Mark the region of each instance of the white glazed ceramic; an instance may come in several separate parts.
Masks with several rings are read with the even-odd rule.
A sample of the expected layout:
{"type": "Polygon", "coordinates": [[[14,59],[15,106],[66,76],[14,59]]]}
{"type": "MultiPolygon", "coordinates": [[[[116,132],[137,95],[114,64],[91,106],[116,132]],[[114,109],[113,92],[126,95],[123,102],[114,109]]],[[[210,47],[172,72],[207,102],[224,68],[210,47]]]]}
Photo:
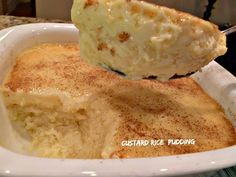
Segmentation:
{"type": "MultiPolygon", "coordinates": [[[[152,158],[104,160],[87,160],[51,159],[31,157],[13,152],[0,146],[0,176],[47,177],[91,176],[109,177],[138,176],[142,177],[149,176],[171,176],[191,174],[219,169],[236,165],[236,146],[226,148],[212,151],[174,156],[152,158]]],[[[47,42],[77,42],[79,33],[77,29],[72,24],[32,24],[19,26],[7,29],[0,32],[0,83],[9,67],[13,62],[12,59],[20,52],[25,49],[34,45],[47,42]]],[[[220,102],[229,113],[232,119],[234,118],[236,105],[236,87],[234,83],[236,83],[236,79],[216,63],[212,62],[211,64],[204,68],[202,73],[197,73],[194,77],[203,87],[209,94],[220,102]],[[215,91],[210,93],[212,86],[215,91]],[[220,76],[223,82],[219,80],[220,76]],[[205,79],[212,80],[209,82],[205,79]]],[[[3,141],[5,146],[10,146],[11,143],[9,136],[5,134],[8,128],[0,127],[0,138],[9,139],[9,141],[3,141]]],[[[4,125],[4,109],[0,107],[0,125],[4,125]]]]}

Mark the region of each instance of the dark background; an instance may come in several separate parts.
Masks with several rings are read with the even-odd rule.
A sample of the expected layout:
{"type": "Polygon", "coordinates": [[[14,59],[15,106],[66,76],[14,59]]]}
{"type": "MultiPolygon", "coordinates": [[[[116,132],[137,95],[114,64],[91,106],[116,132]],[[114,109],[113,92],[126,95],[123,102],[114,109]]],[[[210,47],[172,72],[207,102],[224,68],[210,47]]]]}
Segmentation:
{"type": "Polygon", "coordinates": [[[236,32],[227,36],[227,45],[228,49],[227,53],[223,56],[217,58],[216,61],[229,71],[235,76],[236,76],[236,32]]]}

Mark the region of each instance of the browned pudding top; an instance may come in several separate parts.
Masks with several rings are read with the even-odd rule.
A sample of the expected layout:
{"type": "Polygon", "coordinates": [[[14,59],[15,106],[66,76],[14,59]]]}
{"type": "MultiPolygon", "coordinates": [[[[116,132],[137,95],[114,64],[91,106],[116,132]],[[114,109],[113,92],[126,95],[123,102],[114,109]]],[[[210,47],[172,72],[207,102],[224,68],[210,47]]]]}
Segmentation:
{"type": "MultiPolygon", "coordinates": [[[[189,78],[178,79],[163,83],[153,80],[142,80],[136,81],[123,79],[117,75],[97,67],[91,66],[80,59],[78,45],[74,44],[45,44],[26,51],[18,57],[14,66],[5,82],[4,87],[9,89],[14,92],[21,91],[28,92],[40,89],[52,88],[69,93],[73,97],[79,97],[86,94],[90,94],[94,97],[94,101],[100,98],[106,99],[106,106],[116,114],[115,120],[119,122],[116,127],[114,135],[104,151],[110,157],[143,157],[186,153],[203,151],[225,147],[232,145],[236,143],[236,136],[234,128],[226,118],[224,111],[214,100],[209,97],[193,79],[189,78]],[[170,139],[187,138],[196,139],[196,145],[177,146],[135,147],[123,147],[119,144],[124,140],[143,139],[170,139]]],[[[109,109],[104,107],[103,110],[106,111],[109,109]]],[[[98,109],[103,109],[100,104],[98,109]]]]}
{"type": "Polygon", "coordinates": [[[62,91],[66,91],[71,94],[71,96],[75,97],[79,96],[84,93],[90,91],[97,91],[102,88],[106,89],[108,85],[116,82],[120,80],[120,78],[114,74],[111,73],[97,67],[92,67],[88,65],[80,59],[79,54],[79,46],[75,44],[45,44],[31,49],[23,53],[17,58],[16,63],[11,71],[10,76],[5,82],[5,86],[10,88],[13,91],[22,90],[28,92],[36,89],[53,88],[58,89],[62,91]]]}

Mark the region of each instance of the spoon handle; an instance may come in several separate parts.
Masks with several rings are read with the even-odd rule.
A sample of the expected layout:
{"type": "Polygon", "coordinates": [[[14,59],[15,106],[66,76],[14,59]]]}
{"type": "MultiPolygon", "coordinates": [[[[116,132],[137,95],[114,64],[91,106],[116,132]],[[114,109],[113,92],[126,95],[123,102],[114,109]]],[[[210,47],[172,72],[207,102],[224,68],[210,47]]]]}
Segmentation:
{"type": "Polygon", "coordinates": [[[236,26],[234,26],[232,27],[227,29],[221,32],[225,33],[225,35],[229,35],[236,32],[236,26]]]}

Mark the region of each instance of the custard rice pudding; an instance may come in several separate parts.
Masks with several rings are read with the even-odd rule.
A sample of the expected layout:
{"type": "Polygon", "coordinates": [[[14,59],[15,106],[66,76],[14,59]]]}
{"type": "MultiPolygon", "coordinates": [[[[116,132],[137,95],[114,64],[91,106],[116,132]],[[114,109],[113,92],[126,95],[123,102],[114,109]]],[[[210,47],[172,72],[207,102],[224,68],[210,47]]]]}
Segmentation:
{"type": "Polygon", "coordinates": [[[226,50],[226,35],[219,31],[217,26],[211,23],[188,14],[164,7],[142,1],[134,0],[74,0],[72,11],[72,21],[77,26],[80,31],[80,39],[81,57],[90,64],[99,65],[109,69],[119,71],[124,74],[129,78],[136,79],[145,78],[149,76],[156,76],[160,80],[167,80],[176,75],[185,75],[196,71],[210,62],[219,56],[225,54],[226,50]]]}
{"type": "Polygon", "coordinates": [[[75,44],[44,44],[27,50],[19,55],[1,87],[0,91],[9,115],[12,125],[21,136],[30,142],[30,146],[26,147],[29,154],[44,157],[81,158],[85,159],[108,158],[153,157],[207,151],[227,147],[236,144],[236,135],[232,124],[228,121],[222,108],[200,88],[198,84],[190,78],[184,78],[162,83],[155,80],[126,80],[115,74],[94,66],[90,66],[79,57],[79,46],[75,44]],[[122,146],[122,142],[127,142],[133,140],[160,140],[166,141],[170,139],[194,139],[195,144],[179,145],[170,145],[166,144],[158,146],[122,146]]]}

